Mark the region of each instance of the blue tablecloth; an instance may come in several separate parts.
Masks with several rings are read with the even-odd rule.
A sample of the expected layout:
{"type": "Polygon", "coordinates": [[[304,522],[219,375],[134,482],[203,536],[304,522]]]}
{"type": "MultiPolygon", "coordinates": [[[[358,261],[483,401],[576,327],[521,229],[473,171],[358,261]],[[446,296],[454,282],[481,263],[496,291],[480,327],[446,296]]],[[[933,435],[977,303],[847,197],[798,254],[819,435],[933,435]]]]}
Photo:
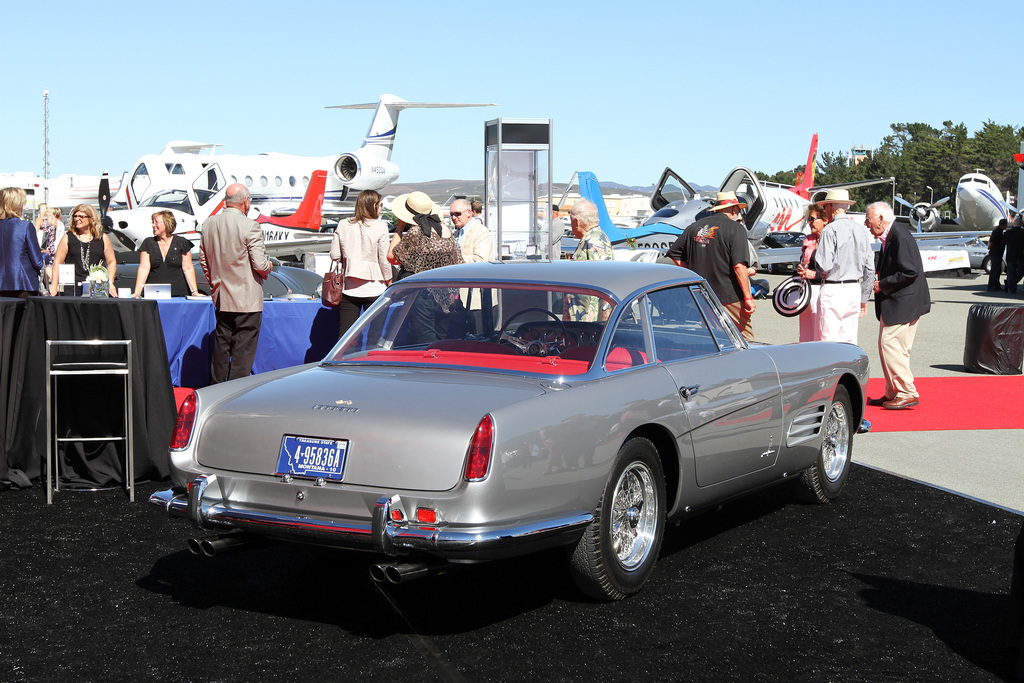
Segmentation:
{"type": "MultiPolygon", "coordinates": [[[[261,330],[252,372],[259,373],[321,360],[338,340],[338,309],[325,307],[317,300],[265,300],[261,330]]],[[[215,323],[213,301],[178,299],[157,300],[163,328],[173,386],[200,387],[210,384],[210,364],[215,323]]]]}

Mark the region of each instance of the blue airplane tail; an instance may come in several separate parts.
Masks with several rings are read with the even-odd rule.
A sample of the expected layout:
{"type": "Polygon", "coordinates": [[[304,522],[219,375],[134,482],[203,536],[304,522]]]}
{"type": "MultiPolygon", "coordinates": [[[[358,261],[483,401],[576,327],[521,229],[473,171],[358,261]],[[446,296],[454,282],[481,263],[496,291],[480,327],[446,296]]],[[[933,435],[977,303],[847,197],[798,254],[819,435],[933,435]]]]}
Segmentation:
{"type": "Polygon", "coordinates": [[[579,171],[578,177],[580,196],[591,201],[597,206],[599,217],[599,226],[613,244],[621,242],[635,235],[628,235],[612,223],[596,176],[593,172],[579,171]]]}

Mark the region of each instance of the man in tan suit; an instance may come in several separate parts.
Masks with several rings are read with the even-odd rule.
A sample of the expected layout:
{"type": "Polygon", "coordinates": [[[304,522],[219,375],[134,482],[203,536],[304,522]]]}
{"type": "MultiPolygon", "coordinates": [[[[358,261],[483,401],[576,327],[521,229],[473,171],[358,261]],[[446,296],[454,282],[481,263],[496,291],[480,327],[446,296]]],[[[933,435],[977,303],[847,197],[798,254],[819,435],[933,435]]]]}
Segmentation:
{"type": "Polygon", "coordinates": [[[458,239],[464,262],[476,262],[489,261],[494,258],[492,237],[490,231],[479,219],[475,217],[469,202],[464,199],[457,199],[449,206],[449,214],[458,234],[458,239]]]}
{"type": "Polygon", "coordinates": [[[249,376],[251,371],[258,341],[263,309],[263,282],[272,270],[272,266],[266,254],[261,231],[257,223],[246,217],[251,201],[249,190],[244,185],[236,183],[228,186],[225,197],[226,210],[203,223],[201,242],[200,263],[210,284],[216,312],[216,326],[211,371],[213,383],[249,376]]]}

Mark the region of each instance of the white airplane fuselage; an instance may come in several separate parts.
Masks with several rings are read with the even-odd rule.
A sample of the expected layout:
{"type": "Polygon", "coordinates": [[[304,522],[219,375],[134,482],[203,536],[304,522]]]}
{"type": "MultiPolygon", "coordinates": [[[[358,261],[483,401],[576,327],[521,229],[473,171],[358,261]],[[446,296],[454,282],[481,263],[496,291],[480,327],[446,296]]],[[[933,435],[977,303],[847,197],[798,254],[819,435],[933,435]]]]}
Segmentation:
{"type": "Polygon", "coordinates": [[[975,172],[966,174],[959,179],[956,192],[956,204],[957,220],[962,230],[975,231],[991,231],[1001,219],[1008,218],[1008,213],[1003,203],[1002,194],[992,180],[983,174],[975,172]]]}

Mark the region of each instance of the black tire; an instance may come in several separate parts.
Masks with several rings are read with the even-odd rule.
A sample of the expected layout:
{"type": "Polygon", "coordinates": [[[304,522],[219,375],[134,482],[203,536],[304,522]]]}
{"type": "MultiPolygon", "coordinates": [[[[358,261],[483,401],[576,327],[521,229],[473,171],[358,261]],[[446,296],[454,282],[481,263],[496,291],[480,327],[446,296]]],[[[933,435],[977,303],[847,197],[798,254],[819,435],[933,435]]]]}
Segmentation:
{"type": "Polygon", "coordinates": [[[594,598],[608,601],[622,599],[639,591],[648,579],[656,563],[664,534],[666,497],[662,466],[653,443],[645,438],[637,437],[626,442],[620,450],[596,511],[595,518],[572,552],[570,563],[571,573],[580,590],[594,598]]]}
{"type": "Polygon", "coordinates": [[[822,429],[822,441],[814,465],[803,473],[797,487],[798,494],[804,501],[817,503],[828,503],[840,494],[844,486],[851,466],[854,429],[853,421],[852,404],[847,391],[843,385],[838,385],[831,404],[826,412],[822,429]]]}
{"type": "Polygon", "coordinates": [[[987,274],[991,274],[991,260],[989,256],[985,256],[983,260],[981,265],[981,269],[987,274]]]}

